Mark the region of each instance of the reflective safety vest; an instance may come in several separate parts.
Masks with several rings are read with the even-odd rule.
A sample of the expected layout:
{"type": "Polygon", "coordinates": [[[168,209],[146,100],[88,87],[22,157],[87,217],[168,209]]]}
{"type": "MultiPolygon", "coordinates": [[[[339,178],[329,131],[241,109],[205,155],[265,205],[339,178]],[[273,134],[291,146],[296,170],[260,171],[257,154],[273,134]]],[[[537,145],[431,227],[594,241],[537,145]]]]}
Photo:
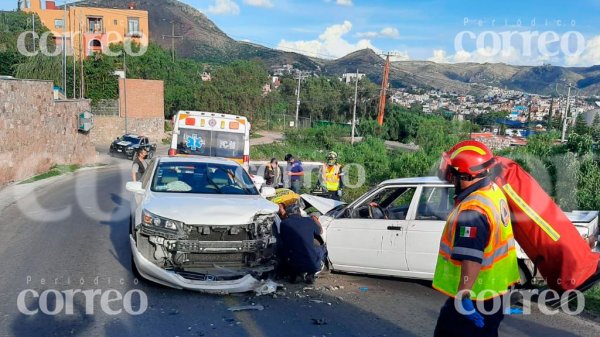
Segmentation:
{"type": "Polygon", "coordinates": [[[324,182],[325,188],[329,191],[338,191],[340,184],[340,179],[341,165],[338,164],[331,166],[324,164],[322,171],[322,181],[324,182]]]}
{"type": "Polygon", "coordinates": [[[452,253],[461,254],[461,250],[469,255],[478,254],[475,251],[460,247],[454,247],[457,222],[461,212],[469,210],[477,211],[485,215],[489,223],[490,237],[482,255],[482,267],[472,289],[472,299],[486,300],[506,293],[509,287],[519,281],[520,277],[518,268],[515,244],[507,201],[505,196],[497,185],[492,183],[490,186],[483,188],[472,193],[455,207],[449,216],[442,235],[433,283],[433,287],[439,291],[451,297],[456,296],[461,280],[461,266],[462,262],[452,259],[452,253]]]}

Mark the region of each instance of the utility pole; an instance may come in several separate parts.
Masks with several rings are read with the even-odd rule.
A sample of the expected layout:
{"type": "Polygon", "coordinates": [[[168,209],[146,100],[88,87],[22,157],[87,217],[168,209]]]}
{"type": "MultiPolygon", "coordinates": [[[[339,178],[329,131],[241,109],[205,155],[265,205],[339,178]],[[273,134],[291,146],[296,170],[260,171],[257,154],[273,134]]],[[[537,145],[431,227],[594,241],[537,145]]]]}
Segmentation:
{"type": "Polygon", "coordinates": [[[77,81],[76,70],[77,69],[76,62],[76,57],[75,53],[74,42],[73,40],[74,36],[73,32],[75,27],[75,21],[74,19],[72,26],[70,21],[71,19],[70,17],[69,19],[69,23],[72,31],[70,40],[71,42],[71,46],[73,61],[73,99],[76,99],[76,85],[77,81]]]}
{"type": "Polygon", "coordinates": [[[568,120],[568,115],[570,102],[570,98],[572,85],[570,82],[568,86],[567,102],[566,102],[564,114],[563,119],[563,124],[561,140],[564,143],[566,140],[566,135],[568,120]]]}
{"type": "Polygon", "coordinates": [[[83,17],[79,16],[79,44],[80,44],[79,48],[80,52],[79,51],[80,61],[80,99],[84,98],[84,60],[86,54],[84,50],[83,43],[83,23],[82,18],[83,17]]]}
{"type": "Polygon", "coordinates": [[[356,71],[355,86],[354,100],[353,109],[352,123],[351,140],[351,144],[354,144],[355,138],[355,132],[356,118],[357,100],[358,86],[359,78],[359,74],[358,67],[356,71]]]}
{"type": "Polygon", "coordinates": [[[172,57],[172,61],[175,62],[175,39],[179,38],[181,39],[184,37],[182,36],[176,36],[175,33],[175,22],[173,21],[171,21],[172,27],[172,34],[170,35],[162,35],[162,39],[169,38],[171,39],[171,45],[172,57]]]}
{"type": "Polygon", "coordinates": [[[123,69],[124,73],[123,84],[124,101],[125,129],[125,134],[129,133],[128,132],[128,128],[127,109],[127,92],[126,85],[127,73],[126,58],[126,54],[124,51],[123,56],[123,69]]]}
{"type": "Polygon", "coordinates": [[[32,36],[33,52],[36,53],[36,48],[35,31],[35,13],[32,13],[32,36]]]}
{"type": "Polygon", "coordinates": [[[298,81],[297,94],[295,120],[295,127],[298,128],[299,111],[300,105],[300,93],[301,85],[302,73],[300,72],[298,77],[298,81]]]}
{"type": "Polygon", "coordinates": [[[67,51],[66,46],[66,35],[67,13],[67,0],[64,0],[64,4],[63,25],[63,75],[63,89],[65,97],[66,99],[67,97],[67,59],[66,55],[67,51]]]}
{"type": "Polygon", "coordinates": [[[380,128],[383,124],[383,120],[385,111],[386,101],[386,94],[388,85],[390,66],[390,53],[386,53],[386,58],[383,75],[380,97],[378,114],[377,121],[380,128]]]}

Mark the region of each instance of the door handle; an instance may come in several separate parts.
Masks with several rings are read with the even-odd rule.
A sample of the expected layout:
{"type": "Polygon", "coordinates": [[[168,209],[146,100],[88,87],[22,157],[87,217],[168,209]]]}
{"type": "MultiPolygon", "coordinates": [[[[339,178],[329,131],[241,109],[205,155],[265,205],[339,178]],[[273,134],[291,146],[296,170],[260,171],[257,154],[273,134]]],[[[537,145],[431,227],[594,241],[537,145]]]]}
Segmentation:
{"type": "Polygon", "coordinates": [[[388,225],[387,230],[391,230],[400,231],[402,230],[402,226],[389,226],[388,225]]]}

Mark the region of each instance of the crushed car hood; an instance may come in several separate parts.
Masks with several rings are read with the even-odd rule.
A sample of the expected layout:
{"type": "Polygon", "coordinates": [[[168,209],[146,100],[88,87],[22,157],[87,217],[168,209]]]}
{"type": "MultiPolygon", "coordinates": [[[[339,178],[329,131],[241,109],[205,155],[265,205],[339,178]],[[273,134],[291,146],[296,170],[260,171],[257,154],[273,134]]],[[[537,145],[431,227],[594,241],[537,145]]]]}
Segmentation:
{"type": "Polygon", "coordinates": [[[242,225],[251,223],[254,217],[258,213],[276,213],[278,210],[278,206],[259,195],[229,195],[173,193],[162,193],[150,192],[143,202],[143,208],[152,213],[159,216],[192,225],[242,225]]]}
{"type": "Polygon", "coordinates": [[[306,204],[315,208],[322,214],[325,214],[334,208],[340,205],[345,204],[344,202],[331,199],[312,195],[308,194],[302,194],[301,197],[306,204]]]}

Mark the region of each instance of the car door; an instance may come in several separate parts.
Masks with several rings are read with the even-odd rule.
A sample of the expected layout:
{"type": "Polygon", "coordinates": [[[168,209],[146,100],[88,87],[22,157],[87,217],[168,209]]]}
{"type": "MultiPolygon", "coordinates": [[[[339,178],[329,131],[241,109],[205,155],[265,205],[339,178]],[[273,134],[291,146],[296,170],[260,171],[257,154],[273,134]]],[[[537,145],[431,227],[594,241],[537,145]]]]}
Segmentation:
{"type": "Polygon", "coordinates": [[[332,220],[327,229],[327,242],[329,254],[334,269],[344,271],[386,275],[400,275],[408,269],[405,254],[405,235],[408,224],[408,212],[416,190],[416,186],[384,186],[376,190],[349,207],[340,218],[332,220]],[[369,211],[370,203],[377,203],[386,214],[381,215],[375,210],[369,211]]]}
{"type": "Polygon", "coordinates": [[[417,277],[429,279],[433,277],[437,260],[440,238],[447,218],[454,206],[454,187],[450,185],[439,185],[435,186],[421,186],[415,209],[414,217],[407,229],[406,236],[406,257],[408,265],[408,269],[417,277]]]}

